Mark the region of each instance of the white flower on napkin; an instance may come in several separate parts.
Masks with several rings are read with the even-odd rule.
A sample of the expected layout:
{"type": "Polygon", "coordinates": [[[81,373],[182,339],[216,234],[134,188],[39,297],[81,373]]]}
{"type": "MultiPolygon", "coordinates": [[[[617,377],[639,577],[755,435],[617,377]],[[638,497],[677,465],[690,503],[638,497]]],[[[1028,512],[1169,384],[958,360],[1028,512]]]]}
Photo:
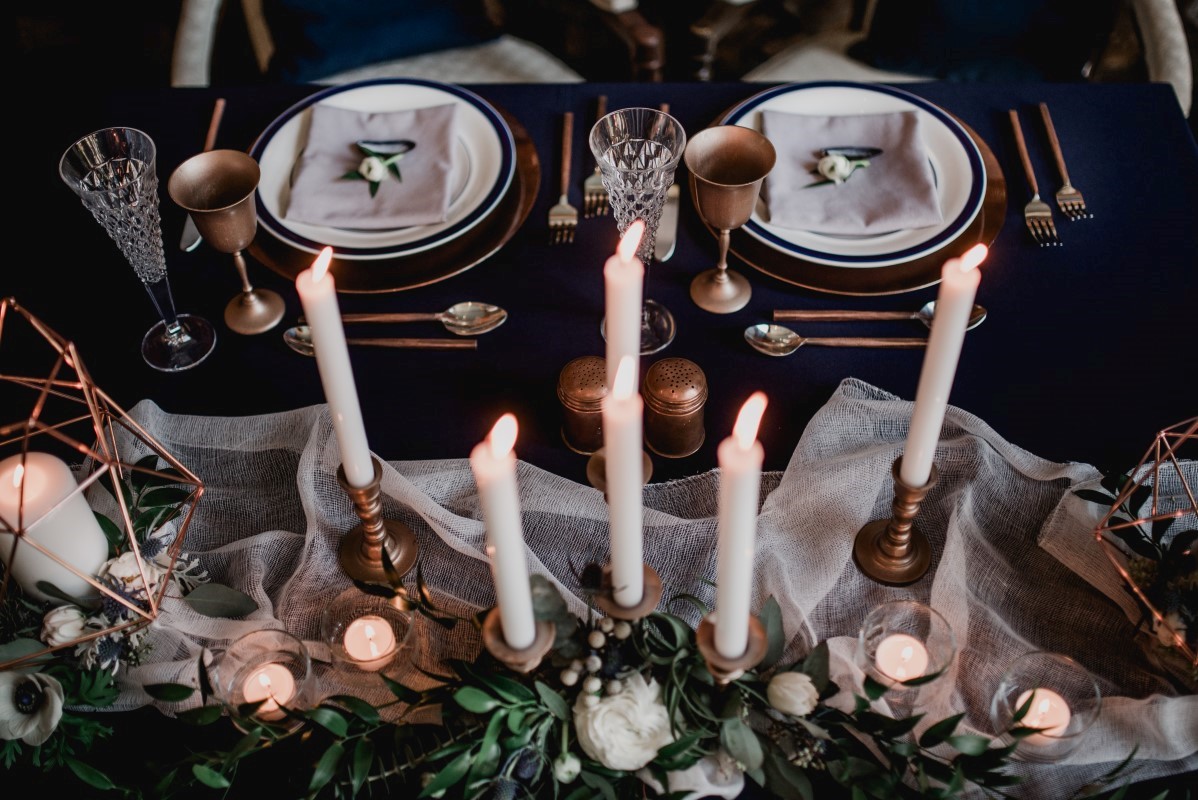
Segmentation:
{"type": "Polygon", "coordinates": [[[382,159],[376,156],[366,156],[359,165],[358,171],[365,180],[376,183],[386,179],[388,173],[386,165],[382,159]]]}

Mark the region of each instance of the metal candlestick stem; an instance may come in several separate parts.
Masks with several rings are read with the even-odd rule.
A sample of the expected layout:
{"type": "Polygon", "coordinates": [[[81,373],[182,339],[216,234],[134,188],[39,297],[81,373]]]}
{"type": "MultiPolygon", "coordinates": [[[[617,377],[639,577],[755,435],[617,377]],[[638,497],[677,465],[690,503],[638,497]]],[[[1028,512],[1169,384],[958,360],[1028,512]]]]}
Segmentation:
{"type": "Polygon", "coordinates": [[[545,620],[536,620],[535,638],[531,645],[522,649],[514,649],[507,643],[503,633],[498,607],[492,607],[484,618],[481,633],[484,647],[495,658],[514,671],[522,673],[528,673],[535,669],[552,647],[556,636],[556,628],[553,623],[545,620]]]}
{"type": "Polygon", "coordinates": [[[340,547],[339,558],[343,571],[353,579],[369,583],[390,584],[383,562],[384,547],[394,568],[402,575],[407,573],[414,564],[418,555],[418,544],[411,529],[401,522],[383,518],[381,494],[382,466],[377,459],[372,458],[374,473],[371,482],[365,487],[358,488],[348,485],[343,467],[338,468],[337,479],[349,495],[362,522],[350,530],[345,536],[340,547]]]}
{"type": "Polygon", "coordinates": [[[764,627],[757,617],[750,615],[747,645],[744,654],[735,658],[727,658],[719,653],[714,644],[715,625],[709,614],[700,623],[696,633],[696,644],[706,663],[708,670],[720,685],[725,685],[739,678],[748,670],[758,665],[765,656],[768,649],[768,638],[764,627]]]}
{"type": "Polygon", "coordinates": [[[922,501],[938,481],[938,472],[933,464],[927,483],[920,487],[913,487],[903,482],[900,476],[901,455],[893,462],[892,473],[895,489],[891,518],[871,521],[858,532],[854,545],[854,560],[861,572],[879,583],[895,586],[907,585],[921,579],[928,569],[931,561],[931,548],[927,537],[914,527],[914,519],[918,513],[922,501]]]}
{"type": "Polygon", "coordinates": [[[634,606],[626,607],[615,602],[611,578],[612,570],[610,565],[604,567],[603,572],[601,591],[594,595],[594,605],[610,618],[632,622],[644,618],[655,610],[663,594],[663,585],[659,576],[653,568],[646,563],[644,567],[643,591],[641,601],[634,606]]]}

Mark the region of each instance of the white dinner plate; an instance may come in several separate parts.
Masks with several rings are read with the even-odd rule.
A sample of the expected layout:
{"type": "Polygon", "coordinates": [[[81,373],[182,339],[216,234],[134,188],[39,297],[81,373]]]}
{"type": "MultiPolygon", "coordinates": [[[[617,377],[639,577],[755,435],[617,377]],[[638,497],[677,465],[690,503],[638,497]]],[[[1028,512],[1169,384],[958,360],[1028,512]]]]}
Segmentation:
{"type": "MultiPolygon", "coordinates": [[[[981,208],[986,188],[986,174],[979,149],[964,129],[949,113],[910,92],[886,86],[845,82],[822,82],[775,87],[750,97],[726,113],[719,122],[761,129],[761,111],[766,109],[793,113],[835,115],[865,114],[915,110],[921,114],[921,127],[936,182],[944,222],[939,225],[899,230],[876,235],[855,237],[815,233],[772,225],[764,218],[762,203],[744,228],[745,232],[773,248],[811,262],[844,267],[879,267],[907,262],[941,249],[967,229],[981,208]]],[[[785,145],[775,142],[779,150],[785,145]]]]}
{"type": "Polygon", "coordinates": [[[338,258],[363,260],[396,258],[430,249],[459,236],[486,218],[504,196],[515,173],[515,144],[510,129],[496,109],[476,94],[457,86],[426,80],[397,78],[372,80],[332,87],[309,96],[284,112],[258,137],[250,151],[262,169],[256,200],[260,226],[290,246],[315,254],[326,246],[333,246],[338,258]],[[454,168],[450,175],[451,199],[447,219],[440,223],[383,230],[350,229],[300,223],[282,217],[289,197],[292,173],[305,143],[311,107],[318,103],[357,111],[390,112],[457,103],[454,168]]]}

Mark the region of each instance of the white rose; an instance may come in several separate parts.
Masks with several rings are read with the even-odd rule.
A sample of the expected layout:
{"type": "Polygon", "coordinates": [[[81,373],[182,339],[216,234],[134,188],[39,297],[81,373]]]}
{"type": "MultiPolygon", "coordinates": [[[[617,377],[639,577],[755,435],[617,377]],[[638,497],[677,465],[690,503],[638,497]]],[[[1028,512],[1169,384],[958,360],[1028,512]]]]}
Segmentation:
{"type": "Polygon", "coordinates": [[[41,632],[41,639],[47,646],[54,647],[66,644],[79,638],[83,635],[87,621],[85,614],[77,607],[72,605],[65,605],[54,608],[45,615],[41,632]]]}
{"type": "Polygon", "coordinates": [[[848,158],[842,155],[828,155],[821,158],[818,163],[818,170],[821,175],[837,184],[842,183],[853,172],[853,167],[848,158]]]}
{"type": "Polygon", "coordinates": [[[139,568],[136,554],[131,550],[117,557],[109,560],[99,570],[99,577],[111,579],[119,583],[126,592],[132,594],[146,589],[147,595],[156,592],[160,581],[167,572],[151,559],[144,559],[142,563],[145,569],[144,580],[142,572],[139,568]],[[145,580],[149,580],[149,587],[146,586],[145,580]]]}
{"type": "Polygon", "coordinates": [[[0,672],[0,739],[10,740],[19,739],[31,746],[41,745],[50,737],[62,717],[64,693],[60,683],[51,676],[39,673],[26,674],[18,671],[0,672]]]}
{"type": "Polygon", "coordinates": [[[622,692],[599,699],[592,695],[581,694],[574,705],[574,723],[579,743],[586,754],[609,769],[628,771],[638,770],[646,765],[656,756],[659,749],[674,740],[666,707],[661,700],[660,687],[653,681],[648,682],[638,673],[625,680],[622,692]],[[589,705],[583,700],[589,696],[599,701],[589,705]]]}
{"type": "Polygon", "coordinates": [[[740,796],[745,786],[744,774],[730,755],[722,749],[715,753],[707,755],[685,770],[670,771],[666,774],[667,786],[663,786],[647,769],[640,770],[636,775],[657,794],[672,794],[686,792],[683,800],[698,800],[715,797],[731,800],[740,796]]]}
{"type": "Polygon", "coordinates": [[[782,672],[775,675],[768,684],[767,695],[770,704],[778,711],[800,717],[805,716],[815,709],[818,701],[818,692],[809,676],[801,672],[782,672]]]}
{"type": "Polygon", "coordinates": [[[564,784],[568,784],[574,781],[579,775],[581,771],[581,762],[579,758],[572,753],[567,752],[559,755],[553,764],[553,771],[555,779],[560,783],[564,784]]]}
{"type": "Polygon", "coordinates": [[[388,172],[387,168],[383,160],[375,156],[368,156],[362,160],[357,171],[367,180],[373,182],[379,182],[387,178],[388,172]]]}

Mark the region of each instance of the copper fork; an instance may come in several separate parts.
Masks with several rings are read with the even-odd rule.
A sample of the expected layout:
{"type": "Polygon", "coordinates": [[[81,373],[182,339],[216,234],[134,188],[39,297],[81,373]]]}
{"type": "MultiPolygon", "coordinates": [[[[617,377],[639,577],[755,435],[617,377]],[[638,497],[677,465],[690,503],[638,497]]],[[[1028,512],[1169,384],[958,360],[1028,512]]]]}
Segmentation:
{"type": "Polygon", "coordinates": [[[1027,180],[1033,196],[1024,209],[1025,223],[1034,240],[1041,246],[1060,246],[1060,242],[1050,208],[1040,197],[1039,191],[1016,110],[1010,109],[1009,114],[1017,147],[1027,180]]]}
{"type": "Polygon", "coordinates": [[[1087,210],[1083,196],[1071,183],[1059,141],[1046,103],[1040,102],[1039,107],[1043,121],[1063,184],[1055,196],[1059,208],[1069,219],[1074,221],[1094,217],[1087,210]]]}
{"type": "Polygon", "coordinates": [[[559,202],[550,208],[548,217],[551,244],[573,242],[578,222],[578,210],[570,204],[568,198],[570,174],[573,125],[573,112],[565,112],[563,116],[562,133],[560,193],[559,202]]]}
{"type": "MultiPolygon", "coordinates": [[[[600,168],[597,162],[593,172],[585,178],[583,186],[584,198],[584,216],[588,218],[606,215],[610,210],[609,200],[607,190],[602,181],[600,168]]],[[[607,95],[599,95],[596,112],[596,122],[607,114],[607,95]]]]}

